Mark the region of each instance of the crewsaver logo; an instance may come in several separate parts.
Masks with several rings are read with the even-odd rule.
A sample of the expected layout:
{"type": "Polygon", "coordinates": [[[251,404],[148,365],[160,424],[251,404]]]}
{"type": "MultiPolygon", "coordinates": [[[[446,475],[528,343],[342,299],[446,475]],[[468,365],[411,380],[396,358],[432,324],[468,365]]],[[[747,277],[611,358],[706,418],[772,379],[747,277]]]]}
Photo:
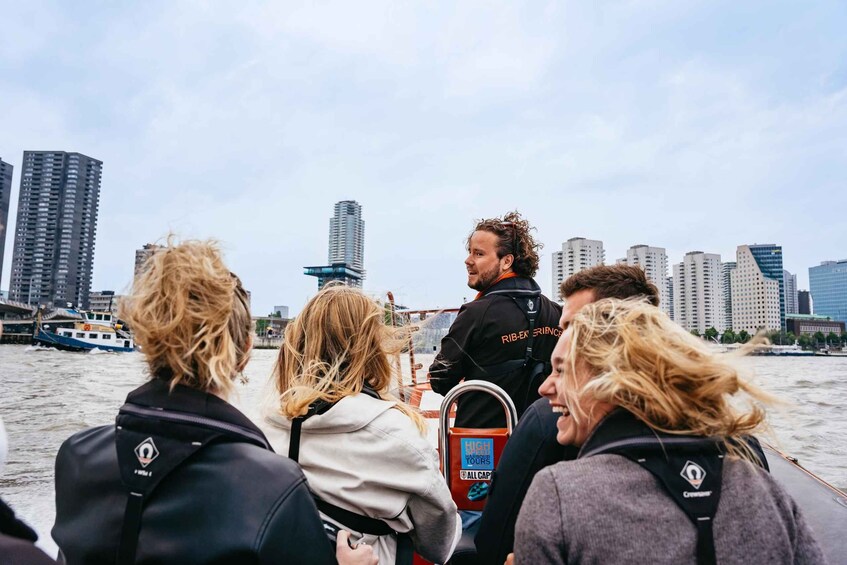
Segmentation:
{"type": "Polygon", "coordinates": [[[700,466],[690,461],[687,461],[681,471],[680,475],[690,484],[696,489],[699,489],[705,479],[706,471],[700,466]]]}
{"type": "Polygon", "coordinates": [[[152,438],[148,437],[135,448],[134,451],[138,460],[143,468],[145,468],[154,460],[158,457],[159,452],[152,438]]]}

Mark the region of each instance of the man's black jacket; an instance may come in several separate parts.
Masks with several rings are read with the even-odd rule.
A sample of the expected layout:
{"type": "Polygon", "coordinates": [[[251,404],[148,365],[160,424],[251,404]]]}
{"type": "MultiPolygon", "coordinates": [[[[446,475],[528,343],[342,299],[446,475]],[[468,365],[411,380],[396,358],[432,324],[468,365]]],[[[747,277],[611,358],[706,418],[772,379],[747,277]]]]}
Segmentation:
{"type": "MultiPolygon", "coordinates": [[[[548,372],[551,354],[560,333],[558,326],[562,307],[540,294],[540,288],[533,279],[514,277],[501,280],[485,290],[479,298],[462,306],[456,319],[441,343],[441,349],[429,370],[430,382],[434,392],[445,394],[462,380],[480,379],[492,382],[502,387],[514,401],[519,416],[538,396],[537,388],[548,372]],[[527,300],[534,300],[532,308],[538,308],[532,348],[532,363],[544,363],[544,368],[534,378],[524,369],[502,370],[502,363],[512,361],[523,360],[526,354],[529,332],[528,318],[522,309],[527,300]]],[[[492,428],[505,426],[505,415],[498,401],[486,393],[469,393],[459,398],[455,426],[460,427],[492,428]]]]}
{"type": "Polygon", "coordinates": [[[135,556],[136,563],[335,563],[335,558],[301,470],[295,463],[273,452],[260,430],[234,407],[212,395],[179,386],[169,393],[167,382],[155,378],[130,394],[117,419],[117,425],[98,427],[75,434],[61,446],[56,463],[56,522],[51,533],[69,565],[116,563],[130,490],[144,496],[135,556]]]}
{"type": "Polygon", "coordinates": [[[553,412],[547,399],[541,397],[527,409],[506,445],[493,476],[493,481],[475,540],[479,563],[503,564],[508,554],[513,551],[515,526],[520,509],[529,487],[538,471],[557,462],[575,459],[580,449],[572,446],[562,446],[556,440],[556,423],[560,414],[553,412]]]}

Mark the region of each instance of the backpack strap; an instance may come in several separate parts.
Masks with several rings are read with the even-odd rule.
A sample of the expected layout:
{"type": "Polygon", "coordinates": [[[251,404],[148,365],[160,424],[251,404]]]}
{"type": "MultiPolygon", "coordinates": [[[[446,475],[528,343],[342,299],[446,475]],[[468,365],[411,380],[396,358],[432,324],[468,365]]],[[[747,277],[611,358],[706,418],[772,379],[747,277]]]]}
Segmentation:
{"type": "MultiPolygon", "coordinates": [[[[412,565],[414,553],[411,537],[406,533],[398,533],[384,521],[359,514],[328,502],[312,493],[312,496],[319,511],[333,520],[356,531],[376,536],[395,535],[397,546],[395,564],[400,565],[412,565]]],[[[310,406],[306,414],[292,419],[289,446],[289,458],[299,463],[299,459],[302,425],[305,420],[317,414],[324,414],[338,402],[318,401],[310,406]]],[[[330,537],[335,539],[339,529],[334,525],[324,521],[324,527],[330,537]]],[[[378,393],[366,384],[360,392],[374,398],[381,399],[378,393]]]]}

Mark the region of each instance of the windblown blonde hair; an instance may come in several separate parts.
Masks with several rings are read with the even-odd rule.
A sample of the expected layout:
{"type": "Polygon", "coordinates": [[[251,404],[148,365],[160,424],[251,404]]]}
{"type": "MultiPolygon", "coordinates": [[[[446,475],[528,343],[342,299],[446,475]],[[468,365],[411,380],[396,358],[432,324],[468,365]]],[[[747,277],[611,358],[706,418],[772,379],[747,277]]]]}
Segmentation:
{"type": "Polygon", "coordinates": [[[571,338],[565,377],[573,383],[578,369],[587,369],[591,377],[581,389],[567,385],[567,406],[577,421],[587,416],[578,408],[577,397],[583,395],[626,409],[654,429],[669,433],[721,438],[728,453],[750,459],[752,455],[740,437],[765,430],[765,413],[761,404],[773,402],[775,398],[744,380],[730,355],[715,353],[701,340],[691,335],[658,309],[642,300],[603,299],[584,306],[570,323],[571,338]]]}
{"type": "Polygon", "coordinates": [[[423,435],[427,427],[422,416],[412,408],[393,397],[389,391],[396,376],[396,367],[389,358],[402,352],[408,343],[409,329],[387,326],[385,322],[385,310],[359,290],[341,285],[328,285],[307,303],[302,312],[287,326],[274,375],[279,396],[279,412],[289,419],[306,414],[310,405],[319,400],[334,402],[361,392],[366,383],[382,398],[388,400],[397,400],[395,407],[410,418],[423,435]]]}
{"type": "Polygon", "coordinates": [[[128,323],[145,356],[152,375],[169,380],[172,388],[178,384],[224,396],[231,392],[234,378],[246,364],[251,348],[251,318],[247,295],[238,278],[224,265],[217,244],[212,241],[187,241],[176,245],[171,235],[166,246],[157,248],[144,264],[141,274],[135,279],[131,294],[119,304],[119,317],[128,323]]]}

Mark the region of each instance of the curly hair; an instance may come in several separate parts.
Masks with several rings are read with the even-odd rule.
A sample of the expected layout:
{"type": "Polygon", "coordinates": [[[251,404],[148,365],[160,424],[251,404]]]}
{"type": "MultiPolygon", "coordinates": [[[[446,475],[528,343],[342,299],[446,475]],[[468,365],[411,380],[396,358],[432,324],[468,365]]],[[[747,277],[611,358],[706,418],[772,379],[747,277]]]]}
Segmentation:
{"type": "Polygon", "coordinates": [[[577,399],[586,394],[598,401],[624,408],[654,429],[669,433],[721,438],[728,453],[750,459],[752,455],[741,437],[765,429],[765,413],[761,403],[775,402],[774,397],[745,381],[729,356],[712,352],[705,343],[691,335],[644,299],[602,299],[584,306],[570,323],[571,338],[565,358],[566,403],[576,421],[585,416],[577,399]],[[589,381],[580,387],[575,383],[578,367],[590,374],[589,381]]]}
{"type": "Polygon", "coordinates": [[[242,370],[250,355],[252,326],[248,297],[239,280],[224,264],[216,242],[191,241],[175,244],[173,236],[169,236],[166,246],[158,247],[143,265],[142,271],[134,282],[131,294],[119,304],[119,317],[128,323],[145,356],[152,376],[170,381],[171,388],[179,384],[208,392],[227,395],[232,391],[234,376],[242,370]]]}
{"type": "MultiPolygon", "coordinates": [[[[319,400],[334,402],[358,393],[367,385],[385,400],[396,400],[389,391],[396,380],[395,367],[389,358],[402,352],[409,342],[410,327],[397,328],[385,325],[385,309],[357,289],[339,284],[329,284],[308,302],[302,311],[286,328],[284,341],[280,350],[274,375],[278,397],[276,409],[285,417],[291,419],[306,413],[310,405],[319,400]]],[[[398,401],[393,407],[408,416],[422,434],[426,434],[426,424],[422,416],[408,405],[398,401]]]]}
{"type": "Polygon", "coordinates": [[[518,211],[513,211],[500,218],[484,219],[478,220],[474,229],[468,236],[466,244],[469,248],[471,237],[475,231],[486,231],[492,233],[498,237],[497,255],[501,258],[510,254],[514,257],[512,269],[518,276],[527,277],[534,277],[538,269],[539,263],[539,252],[543,245],[535,241],[530,232],[534,230],[518,211]]]}

